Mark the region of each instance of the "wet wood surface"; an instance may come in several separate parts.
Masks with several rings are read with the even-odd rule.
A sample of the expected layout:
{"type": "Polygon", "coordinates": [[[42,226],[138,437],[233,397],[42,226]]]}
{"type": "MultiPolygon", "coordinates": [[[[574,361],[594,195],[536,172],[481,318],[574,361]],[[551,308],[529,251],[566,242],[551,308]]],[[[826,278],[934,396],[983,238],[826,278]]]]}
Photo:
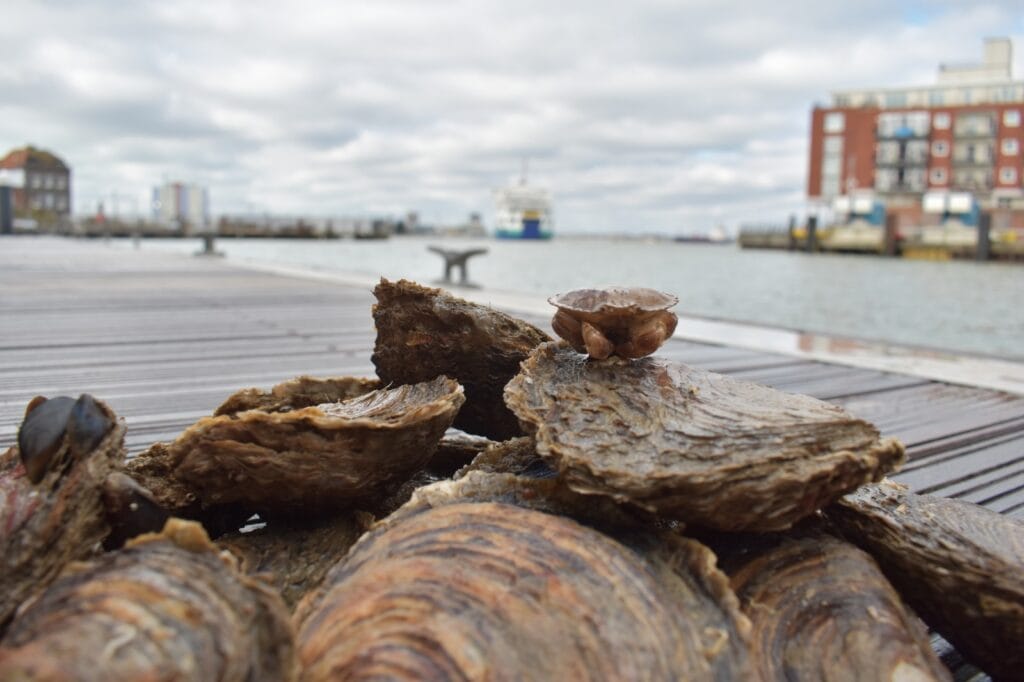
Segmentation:
{"type": "MultiPolygon", "coordinates": [[[[136,454],[156,441],[169,441],[242,386],[268,387],[299,374],[373,376],[374,331],[370,308],[374,300],[370,290],[276,275],[231,266],[216,258],[194,258],[106,245],[99,241],[4,237],[0,242],[0,449],[12,444],[26,404],[34,395],[72,395],[90,391],[127,419],[129,454],[136,454]]],[[[831,401],[878,425],[883,435],[899,437],[908,446],[908,462],[897,478],[921,492],[967,499],[1002,513],[1024,518],[1024,398],[988,390],[943,384],[911,376],[854,368],[718,345],[672,340],[658,354],[698,367],[831,401]]],[[[529,319],[547,328],[547,319],[529,319]]]]}

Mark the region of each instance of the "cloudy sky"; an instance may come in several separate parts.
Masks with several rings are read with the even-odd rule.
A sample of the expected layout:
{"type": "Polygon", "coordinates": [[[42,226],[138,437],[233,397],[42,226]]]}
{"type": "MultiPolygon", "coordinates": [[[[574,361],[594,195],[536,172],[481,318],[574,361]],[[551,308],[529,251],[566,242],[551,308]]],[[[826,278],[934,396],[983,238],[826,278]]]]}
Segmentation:
{"type": "Polygon", "coordinates": [[[705,0],[418,1],[263,1],[172,0],[133,2],[98,0],[20,1],[5,8],[0,19],[0,151],[32,142],[61,154],[74,170],[74,210],[90,213],[101,199],[125,213],[148,210],[150,188],[166,179],[206,184],[215,214],[253,211],[324,216],[400,215],[415,209],[428,222],[457,222],[474,210],[490,216],[493,188],[517,179],[523,157],[529,159],[529,181],[552,189],[560,231],[702,231],[716,224],[783,220],[789,212],[803,210],[809,111],[834,89],[931,83],[938,63],[979,61],[985,35],[1015,38],[1015,76],[1024,77],[1024,13],[1019,0],[1003,2],[929,2],[782,0],[770,3],[705,0]]]}

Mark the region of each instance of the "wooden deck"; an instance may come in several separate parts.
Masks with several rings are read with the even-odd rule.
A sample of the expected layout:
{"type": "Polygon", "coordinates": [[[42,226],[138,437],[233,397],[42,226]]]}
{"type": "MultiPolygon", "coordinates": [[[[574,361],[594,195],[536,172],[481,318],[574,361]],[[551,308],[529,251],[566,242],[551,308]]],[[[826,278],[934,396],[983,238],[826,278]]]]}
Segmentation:
{"type": "MultiPolygon", "coordinates": [[[[268,386],[296,375],[374,375],[370,359],[374,338],[370,291],[226,266],[217,259],[193,258],[117,249],[99,242],[27,238],[0,239],[0,449],[13,443],[25,404],[35,395],[91,393],[106,401],[127,420],[129,450],[136,453],[155,441],[169,440],[241,386],[268,386]]],[[[672,340],[661,353],[695,366],[832,401],[877,424],[883,433],[901,438],[908,447],[909,463],[896,477],[920,491],[966,499],[1024,519],[1024,398],[986,390],[947,385],[908,376],[840,366],[723,346],[672,340]]]]}

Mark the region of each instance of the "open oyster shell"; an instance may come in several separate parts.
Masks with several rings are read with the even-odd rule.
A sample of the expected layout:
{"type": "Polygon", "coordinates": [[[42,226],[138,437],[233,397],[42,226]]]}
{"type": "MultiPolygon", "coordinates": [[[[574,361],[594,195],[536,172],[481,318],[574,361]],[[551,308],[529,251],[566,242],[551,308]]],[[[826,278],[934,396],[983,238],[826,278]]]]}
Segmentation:
{"type": "Polygon", "coordinates": [[[293,633],[285,606],[276,592],[261,582],[241,575],[231,555],[220,553],[197,523],[171,519],[161,534],[139,536],[120,551],[106,554],[91,562],[74,566],[18,613],[0,647],[0,679],[105,681],[110,680],[211,680],[240,682],[292,680],[296,675],[293,633]]]}
{"type": "Polygon", "coordinates": [[[376,502],[424,466],[464,401],[461,385],[445,376],[432,381],[373,391],[349,400],[312,406],[286,412],[254,410],[205,418],[188,428],[172,445],[152,448],[129,468],[160,502],[168,508],[186,507],[195,499],[207,508],[235,504],[246,510],[285,515],[312,515],[376,502]]]}
{"type": "Polygon", "coordinates": [[[377,334],[372,360],[382,381],[388,384],[406,384],[425,381],[439,375],[446,375],[459,381],[465,387],[466,403],[453,424],[458,428],[471,433],[499,440],[522,435],[519,424],[502,402],[502,388],[518,372],[519,364],[538,344],[551,339],[540,330],[522,321],[492,309],[454,297],[438,289],[425,287],[406,280],[392,282],[382,279],[374,291],[377,301],[372,310],[377,334]]]}
{"type": "Polygon", "coordinates": [[[997,679],[1019,679],[1024,669],[1024,557],[1024,523],[961,500],[913,494],[905,486],[889,481],[861,488],[826,509],[827,517],[851,540],[872,554],[909,604],[966,657],[997,679]]]}
{"type": "Polygon", "coordinates": [[[378,380],[353,377],[340,377],[318,378],[303,375],[276,385],[269,391],[257,388],[249,388],[241,390],[232,395],[214,411],[214,416],[230,415],[249,410],[259,410],[265,412],[286,412],[327,403],[342,401],[361,396],[381,387],[378,380]]]}
{"type": "Polygon", "coordinates": [[[68,562],[85,557],[94,551],[110,530],[105,517],[101,489],[107,477],[123,465],[125,424],[108,406],[88,395],[77,398],[37,399],[31,402],[19,435],[19,443],[0,456],[0,632],[19,604],[33,592],[47,586],[68,562]],[[37,481],[33,483],[24,462],[33,470],[37,481]]]}
{"type": "Polygon", "coordinates": [[[881,440],[874,426],[820,400],[791,394],[655,358],[627,361],[590,362],[562,344],[549,343],[538,348],[522,366],[522,371],[506,386],[505,401],[527,428],[535,432],[537,449],[574,491],[607,495],[668,517],[723,530],[776,530],[785,528],[866,481],[877,480],[904,460],[903,446],[894,440],[881,440]]]}

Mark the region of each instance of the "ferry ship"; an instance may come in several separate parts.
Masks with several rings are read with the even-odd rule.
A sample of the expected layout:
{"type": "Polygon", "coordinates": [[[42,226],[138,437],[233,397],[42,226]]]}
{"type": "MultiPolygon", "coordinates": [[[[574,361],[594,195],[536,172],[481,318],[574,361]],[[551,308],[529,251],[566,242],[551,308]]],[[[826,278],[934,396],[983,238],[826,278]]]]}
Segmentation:
{"type": "Polygon", "coordinates": [[[551,239],[553,232],[553,225],[550,193],[544,189],[527,185],[524,178],[520,184],[499,189],[495,193],[496,210],[495,223],[495,237],[502,239],[551,239]]]}

